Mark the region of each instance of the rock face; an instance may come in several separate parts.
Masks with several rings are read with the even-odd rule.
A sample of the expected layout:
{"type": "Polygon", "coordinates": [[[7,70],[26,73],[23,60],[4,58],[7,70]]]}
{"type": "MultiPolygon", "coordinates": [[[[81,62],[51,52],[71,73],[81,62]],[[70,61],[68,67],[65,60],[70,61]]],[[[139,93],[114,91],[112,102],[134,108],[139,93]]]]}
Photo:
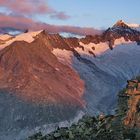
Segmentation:
{"type": "Polygon", "coordinates": [[[87,43],[92,42],[96,44],[100,43],[101,42],[108,42],[109,44],[110,49],[113,49],[113,47],[115,40],[120,38],[123,37],[125,41],[137,41],[137,43],[140,39],[140,32],[130,27],[121,20],[119,21],[115,24],[114,25],[112,28],[108,28],[102,35],[92,36],[86,36],[86,38],[81,39],[81,41],[87,44],[87,43]]]}
{"type": "Polygon", "coordinates": [[[3,48],[0,52],[0,97],[1,95],[0,102],[1,106],[0,115],[0,138],[4,140],[11,140],[11,137],[19,139],[27,134],[27,132],[36,128],[43,129],[41,126],[47,123],[58,122],[64,120],[68,120],[76,115],[77,112],[84,109],[85,112],[91,114],[98,114],[101,112],[108,113],[112,113],[117,103],[117,92],[125,86],[127,80],[135,76],[140,74],[140,66],[139,62],[140,56],[140,47],[138,44],[140,37],[140,32],[137,31],[131,28],[123,22],[120,21],[106,31],[102,35],[88,36],[80,39],[76,38],[65,38],[57,34],[49,34],[45,31],[33,32],[34,33],[29,32],[16,36],[4,41],[0,47],[3,48]],[[8,132],[7,136],[5,132],[8,132]]]}
{"type": "Polygon", "coordinates": [[[129,126],[130,127],[139,127],[140,129],[140,117],[139,119],[140,113],[140,82],[137,80],[131,80],[133,81],[128,81],[128,85],[125,93],[129,98],[128,101],[127,105],[128,103],[128,108],[129,108],[126,116],[124,120],[125,125],[129,126]]]}
{"type": "MultiPolygon", "coordinates": [[[[1,78],[1,88],[10,88],[11,90],[15,90],[15,88],[17,92],[23,91],[23,96],[24,96],[34,101],[39,100],[42,102],[48,102],[61,103],[61,101],[65,102],[67,97],[67,102],[71,100],[72,101],[71,103],[75,100],[80,103],[80,100],[79,100],[82,95],[83,89],[83,83],[79,78],[77,74],[73,71],[68,66],[64,65],[57,61],[57,59],[44,44],[37,40],[29,44],[25,42],[15,42],[0,52],[0,58],[1,78]],[[56,95],[54,94],[58,94],[58,96],[56,95]],[[62,95],[65,94],[67,95],[62,95]],[[41,100],[39,99],[42,98],[41,100]],[[72,100],[70,99],[73,98],[72,100]]],[[[18,96],[22,96],[22,92],[21,94],[18,96]]],[[[81,103],[82,105],[82,100],[81,103]]]]}
{"type": "Polygon", "coordinates": [[[125,86],[127,80],[140,74],[140,69],[139,61],[140,57],[140,47],[137,43],[140,37],[140,32],[130,28],[128,25],[121,21],[119,21],[112,27],[105,31],[102,35],[90,36],[86,36],[85,38],[79,39],[79,46],[75,45],[72,51],[71,50],[61,49],[62,48],[53,49],[53,53],[58,57],[59,61],[72,67],[79,73],[81,77],[85,82],[86,89],[84,93],[84,99],[86,100],[88,112],[92,114],[98,113],[98,111],[103,112],[111,112],[114,108],[116,104],[116,93],[125,86]]]}
{"type": "Polygon", "coordinates": [[[67,66],[59,62],[55,56],[51,52],[44,43],[40,42],[38,39],[29,44],[29,43],[22,41],[12,43],[11,45],[3,49],[0,53],[0,102],[1,106],[0,113],[0,139],[7,140],[9,135],[16,135],[25,130],[32,129],[38,126],[44,125],[45,123],[56,122],[69,119],[75,116],[78,110],[82,110],[85,105],[84,101],[82,98],[84,90],[84,84],[77,73],[67,66]],[[3,136],[8,130],[8,136],[3,136]]]}

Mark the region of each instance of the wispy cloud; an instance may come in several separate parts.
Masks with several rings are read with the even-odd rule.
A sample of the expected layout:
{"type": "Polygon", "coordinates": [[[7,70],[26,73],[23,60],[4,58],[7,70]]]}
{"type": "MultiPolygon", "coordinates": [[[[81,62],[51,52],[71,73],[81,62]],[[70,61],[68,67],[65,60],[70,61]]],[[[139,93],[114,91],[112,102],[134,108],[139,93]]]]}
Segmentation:
{"type": "Polygon", "coordinates": [[[63,20],[70,18],[70,16],[65,13],[61,11],[58,11],[49,6],[46,0],[0,0],[0,7],[3,7],[7,9],[10,13],[14,15],[14,14],[16,15],[18,14],[23,15],[28,17],[29,16],[35,15],[36,14],[40,15],[41,14],[49,15],[50,17],[58,19],[63,20]]]}
{"type": "Polygon", "coordinates": [[[62,20],[66,20],[70,18],[70,16],[65,13],[66,12],[56,10],[50,6],[49,5],[47,0],[0,0],[0,8],[2,8],[6,9],[7,12],[0,13],[0,32],[4,32],[5,29],[10,29],[25,30],[27,29],[32,30],[36,30],[45,29],[49,31],[47,32],[52,32],[56,33],[63,32],[71,33],[81,35],[94,34],[98,34],[100,31],[93,28],[80,27],[70,26],[60,26],[52,25],[45,23],[35,21],[33,18],[36,15],[48,15],[50,18],[62,20]]]}
{"type": "Polygon", "coordinates": [[[1,30],[3,28],[12,28],[20,30],[30,29],[31,30],[38,30],[45,29],[49,32],[58,33],[63,32],[76,34],[81,35],[98,34],[102,31],[98,30],[97,30],[93,28],[80,27],[72,26],[62,26],[52,25],[45,23],[37,22],[29,18],[21,16],[6,15],[1,13],[0,16],[0,26],[1,30]]]}
{"type": "Polygon", "coordinates": [[[51,18],[62,19],[60,20],[65,20],[70,18],[70,16],[65,14],[64,12],[58,12],[60,13],[56,12],[51,15],[50,16],[51,18]]]}

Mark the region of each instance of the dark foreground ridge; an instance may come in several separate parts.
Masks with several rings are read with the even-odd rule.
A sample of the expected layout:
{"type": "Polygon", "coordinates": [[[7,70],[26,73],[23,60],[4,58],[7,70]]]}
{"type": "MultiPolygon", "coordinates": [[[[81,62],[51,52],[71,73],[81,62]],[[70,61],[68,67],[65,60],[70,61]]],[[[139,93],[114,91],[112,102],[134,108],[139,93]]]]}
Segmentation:
{"type": "Polygon", "coordinates": [[[140,138],[140,82],[137,77],[137,80],[132,80],[128,81],[128,84],[125,89],[121,91],[118,95],[118,107],[115,115],[100,115],[96,117],[86,116],[85,116],[76,124],[74,124],[70,127],[61,128],[57,128],[57,130],[47,135],[42,135],[42,133],[40,132],[28,138],[27,140],[129,140],[139,140],[140,138]]]}

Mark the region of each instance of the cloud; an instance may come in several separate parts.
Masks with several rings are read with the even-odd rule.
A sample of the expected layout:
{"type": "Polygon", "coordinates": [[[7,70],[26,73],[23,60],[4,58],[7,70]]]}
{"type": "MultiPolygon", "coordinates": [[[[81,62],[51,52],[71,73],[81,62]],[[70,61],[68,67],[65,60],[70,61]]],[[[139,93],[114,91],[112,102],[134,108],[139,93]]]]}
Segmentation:
{"type": "Polygon", "coordinates": [[[100,33],[100,31],[93,28],[89,28],[70,26],[62,26],[52,25],[45,23],[38,22],[33,19],[29,18],[32,17],[32,18],[36,15],[47,15],[51,18],[55,19],[66,20],[70,18],[71,17],[64,12],[60,11],[58,11],[49,6],[47,0],[0,0],[0,8],[2,7],[6,9],[10,14],[8,14],[0,13],[0,32],[2,33],[9,30],[9,31],[13,29],[14,31],[15,29],[21,31],[28,29],[31,30],[38,30],[45,29],[49,32],[58,33],[63,32],[77,34],[79,35],[96,34],[100,33]]]}
{"type": "Polygon", "coordinates": [[[59,19],[63,20],[68,19],[71,17],[67,15],[63,12],[56,13],[58,12],[55,13],[49,16],[52,18],[59,19]]]}
{"type": "Polygon", "coordinates": [[[45,1],[47,0],[0,0],[0,7],[4,7],[5,8],[9,11],[10,11],[11,15],[12,14],[18,15],[17,14],[23,15],[29,17],[27,16],[31,16],[36,14],[40,15],[39,14],[49,15],[50,17],[62,20],[65,20],[71,17],[69,16],[65,13],[61,11],[58,11],[49,6],[47,2],[45,1]]]}
{"type": "Polygon", "coordinates": [[[93,35],[101,33],[101,31],[93,28],[80,27],[72,26],[64,26],[52,25],[45,23],[37,22],[32,19],[22,16],[8,15],[2,14],[1,12],[0,17],[0,29],[7,28],[13,28],[19,30],[24,30],[29,29],[33,31],[36,30],[40,30],[45,29],[49,32],[54,33],[58,33],[63,32],[75,34],[80,35],[89,35],[89,34],[93,35]]]}

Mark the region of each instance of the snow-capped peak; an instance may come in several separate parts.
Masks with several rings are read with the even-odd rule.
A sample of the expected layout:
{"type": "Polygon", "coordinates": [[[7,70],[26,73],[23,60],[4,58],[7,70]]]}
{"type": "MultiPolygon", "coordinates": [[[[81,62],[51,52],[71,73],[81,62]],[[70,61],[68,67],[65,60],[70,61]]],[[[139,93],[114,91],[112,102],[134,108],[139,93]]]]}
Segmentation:
{"type": "Polygon", "coordinates": [[[132,23],[126,23],[122,20],[120,20],[115,23],[117,24],[114,24],[113,28],[123,27],[126,28],[130,28],[135,30],[140,31],[140,24],[132,23]]]}
{"type": "Polygon", "coordinates": [[[116,22],[113,27],[128,27],[128,25],[122,20],[120,20],[116,22]]]}

